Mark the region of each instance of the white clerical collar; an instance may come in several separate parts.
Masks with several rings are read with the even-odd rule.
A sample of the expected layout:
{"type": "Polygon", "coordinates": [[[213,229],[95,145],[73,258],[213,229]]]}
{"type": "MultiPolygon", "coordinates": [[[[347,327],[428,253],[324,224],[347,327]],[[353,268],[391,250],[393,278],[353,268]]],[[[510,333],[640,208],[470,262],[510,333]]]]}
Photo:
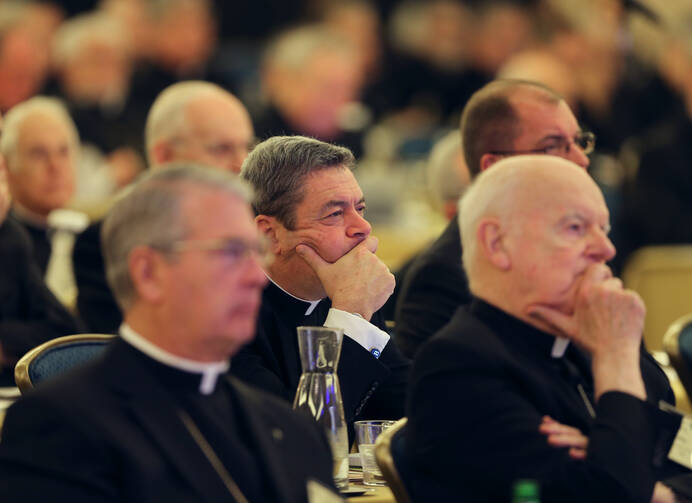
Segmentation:
{"type": "Polygon", "coordinates": [[[291,297],[295,299],[303,302],[309,304],[304,315],[307,316],[311,314],[317,306],[323,299],[320,299],[311,301],[300,298],[288,292],[275,282],[265,271],[265,274],[270,281],[278,288],[285,293],[291,297]]]}
{"type": "Polygon", "coordinates": [[[555,358],[559,358],[563,357],[566,350],[570,342],[570,340],[564,337],[557,337],[552,347],[551,353],[551,357],[555,358]]]}
{"type": "Polygon", "coordinates": [[[201,362],[181,357],[168,352],[154,344],[137,333],[128,324],[124,323],[120,326],[120,334],[123,340],[151,358],[165,365],[190,373],[202,374],[199,390],[201,394],[206,395],[211,394],[215,387],[218,377],[229,369],[229,361],[209,362],[201,362]]]}

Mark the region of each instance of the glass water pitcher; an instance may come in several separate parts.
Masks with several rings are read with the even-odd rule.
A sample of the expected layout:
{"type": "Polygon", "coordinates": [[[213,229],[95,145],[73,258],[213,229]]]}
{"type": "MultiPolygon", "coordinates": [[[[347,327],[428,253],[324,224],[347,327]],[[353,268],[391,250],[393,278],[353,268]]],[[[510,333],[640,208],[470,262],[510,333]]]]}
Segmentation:
{"type": "Polygon", "coordinates": [[[312,415],[325,431],[331,447],[334,463],[333,473],[336,486],[340,489],[348,489],[348,437],[347,428],[344,418],[343,405],[338,377],[336,373],[339,360],[343,335],[343,330],[319,326],[321,327],[297,327],[298,339],[302,371],[293,405],[294,410],[302,409],[312,415]]]}

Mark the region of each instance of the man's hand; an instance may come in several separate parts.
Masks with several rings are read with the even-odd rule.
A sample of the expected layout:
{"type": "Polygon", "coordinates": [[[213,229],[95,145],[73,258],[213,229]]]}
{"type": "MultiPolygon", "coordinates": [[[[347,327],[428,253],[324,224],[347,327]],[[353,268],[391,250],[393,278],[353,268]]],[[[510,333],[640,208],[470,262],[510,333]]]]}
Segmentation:
{"type": "Polygon", "coordinates": [[[395,283],[394,277],[387,267],[375,254],[377,246],[377,238],[370,236],[332,264],[324,260],[311,247],[301,244],[296,247],[296,252],[313,268],[321,282],[327,295],[332,300],[332,307],[348,312],[360,314],[364,319],[369,320],[374,312],[381,308],[393,292],[395,283]]]}
{"type": "Polygon", "coordinates": [[[575,459],[585,459],[588,445],[588,438],[577,428],[565,425],[556,421],[549,416],[544,416],[539,427],[539,432],[545,434],[550,445],[557,447],[569,447],[569,456],[575,459]]]}
{"type": "Polygon", "coordinates": [[[546,306],[536,305],[529,307],[528,314],[553,329],[553,333],[566,336],[591,353],[593,358],[592,369],[594,378],[596,399],[605,391],[614,390],[626,392],[643,399],[646,395],[639,366],[639,350],[641,341],[645,309],[643,302],[635,292],[623,289],[621,280],[613,278],[609,269],[604,264],[595,264],[587,269],[577,291],[573,315],[568,315],[546,306]]]}
{"type": "Polygon", "coordinates": [[[4,220],[10,207],[11,199],[7,178],[6,166],[1,155],[0,157],[0,225],[4,220]]]}

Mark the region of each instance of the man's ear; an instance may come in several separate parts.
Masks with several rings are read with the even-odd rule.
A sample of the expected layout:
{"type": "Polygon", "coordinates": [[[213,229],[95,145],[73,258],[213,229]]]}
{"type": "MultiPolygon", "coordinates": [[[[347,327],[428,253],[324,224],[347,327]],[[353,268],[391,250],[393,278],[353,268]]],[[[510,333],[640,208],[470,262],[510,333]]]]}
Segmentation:
{"type": "Polygon", "coordinates": [[[498,155],[490,153],[486,153],[481,156],[480,161],[480,168],[481,172],[487,169],[493,164],[499,161],[503,157],[498,155]]]}
{"type": "Polygon", "coordinates": [[[486,257],[487,261],[499,269],[505,271],[511,267],[511,262],[509,254],[505,246],[505,237],[499,220],[495,218],[486,218],[481,220],[480,224],[478,225],[476,238],[479,251],[486,257]]]}
{"type": "Polygon", "coordinates": [[[255,221],[259,232],[267,239],[270,245],[272,253],[278,255],[280,251],[280,239],[279,241],[280,225],[281,225],[275,217],[261,214],[255,217],[255,221]]]}
{"type": "Polygon", "coordinates": [[[141,246],[133,249],[128,258],[128,265],[129,273],[138,297],[151,303],[156,303],[160,300],[165,289],[165,285],[162,282],[161,268],[163,256],[149,247],[141,246]]]}
{"type": "Polygon", "coordinates": [[[160,140],[152,146],[151,155],[152,161],[154,165],[159,165],[164,164],[173,160],[174,156],[174,152],[173,147],[170,143],[164,140],[160,140]]]}

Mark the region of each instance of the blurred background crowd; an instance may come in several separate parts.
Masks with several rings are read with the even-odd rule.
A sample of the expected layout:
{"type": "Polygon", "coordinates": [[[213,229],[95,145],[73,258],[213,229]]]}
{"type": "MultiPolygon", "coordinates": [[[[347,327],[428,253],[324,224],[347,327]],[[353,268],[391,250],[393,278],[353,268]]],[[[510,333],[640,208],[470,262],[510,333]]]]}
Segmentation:
{"type": "Polygon", "coordinates": [[[393,269],[444,226],[445,202],[459,196],[457,175],[426,162],[435,144],[458,127],[460,111],[473,91],[497,76],[542,81],[563,95],[585,129],[594,132],[597,139],[590,170],[606,194],[613,221],[613,238],[618,248],[616,270],[633,250],[645,244],[692,242],[692,178],[687,173],[692,155],[692,3],[688,0],[399,0],[102,0],[43,1],[0,0],[0,111],[4,113],[35,94],[61,98],[76,124],[81,144],[75,188],[68,204],[96,216],[111,194],[145,168],[144,121],[153,100],[163,88],[179,80],[200,79],[215,82],[236,95],[249,109],[258,140],[277,134],[303,134],[350,147],[359,159],[358,177],[368,200],[368,216],[376,228],[395,229],[392,239],[381,238],[384,253],[396,243],[388,261],[393,269]]]}

